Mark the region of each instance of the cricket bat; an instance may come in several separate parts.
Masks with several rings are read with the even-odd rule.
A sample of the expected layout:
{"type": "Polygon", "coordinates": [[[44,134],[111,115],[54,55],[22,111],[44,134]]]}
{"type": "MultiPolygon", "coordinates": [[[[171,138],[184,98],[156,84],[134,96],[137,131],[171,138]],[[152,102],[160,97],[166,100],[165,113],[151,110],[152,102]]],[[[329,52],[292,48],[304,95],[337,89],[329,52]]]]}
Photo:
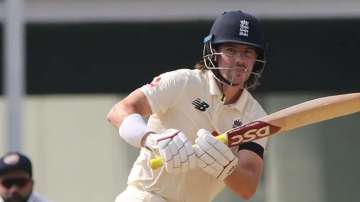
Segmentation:
{"type": "MultiPolygon", "coordinates": [[[[360,93],[352,93],[348,94],[337,95],[319,98],[304,102],[281,110],[258,119],[252,122],[227,131],[224,133],[216,137],[217,139],[230,147],[237,146],[237,145],[252,141],[262,138],[288,131],[301,127],[327,120],[355,113],[360,112],[360,93]]],[[[150,160],[150,168],[155,169],[161,167],[163,164],[161,157],[158,157],[150,160]]]]}

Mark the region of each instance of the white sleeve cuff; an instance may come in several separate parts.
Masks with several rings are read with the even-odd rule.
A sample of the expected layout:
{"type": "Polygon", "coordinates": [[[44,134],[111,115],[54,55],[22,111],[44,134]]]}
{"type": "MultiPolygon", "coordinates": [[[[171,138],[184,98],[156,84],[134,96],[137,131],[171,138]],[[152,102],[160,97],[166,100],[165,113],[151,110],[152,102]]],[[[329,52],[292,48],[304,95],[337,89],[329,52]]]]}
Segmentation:
{"type": "Polygon", "coordinates": [[[122,122],[119,128],[119,134],[126,142],[135,147],[140,148],[142,139],[147,133],[151,132],[151,129],[147,127],[147,126],[144,120],[140,114],[131,114],[125,118],[122,122]]]}

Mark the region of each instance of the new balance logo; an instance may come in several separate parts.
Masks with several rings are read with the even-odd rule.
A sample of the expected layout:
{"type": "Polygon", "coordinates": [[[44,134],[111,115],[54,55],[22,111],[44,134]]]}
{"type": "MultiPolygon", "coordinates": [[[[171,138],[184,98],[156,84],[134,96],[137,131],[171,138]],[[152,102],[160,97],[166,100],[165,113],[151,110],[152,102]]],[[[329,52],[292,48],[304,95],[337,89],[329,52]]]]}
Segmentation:
{"type": "Polygon", "coordinates": [[[192,101],[192,103],[196,109],[200,110],[201,111],[206,111],[206,109],[210,106],[205,102],[203,101],[199,98],[195,99],[197,100],[192,101]]]}

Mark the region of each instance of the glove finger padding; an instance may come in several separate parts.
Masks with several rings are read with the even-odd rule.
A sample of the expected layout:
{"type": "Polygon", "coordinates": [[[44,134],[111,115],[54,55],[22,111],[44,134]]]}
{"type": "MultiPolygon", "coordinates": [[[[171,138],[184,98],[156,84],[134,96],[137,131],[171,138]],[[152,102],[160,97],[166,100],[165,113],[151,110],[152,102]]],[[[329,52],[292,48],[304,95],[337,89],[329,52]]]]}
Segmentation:
{"type": "Polygon", "coordinates": [[[197,147],[195,149],[198,159],[198,164],[204,171],[218,179],[223,180],[232,173],[232,171],[236,168],[238,161],[237,157],[232,153],[231,149],[221,142],[217,140],[212,136],[210,132],[204,129],[200,129],[197,133],[198,138],[196,140],[197,147]]]}
{"type": "Polygon", "coordinates": [[[195,152],[185,134],[180,131],[173,129],[168,129],[163,132],[157,135],[157,143],[159,152],[164,161],[165,169],[170,173],[174,173],[185,172],[196,167],[197,163],[197,160],[195,152]]]}
{"type": "Polygon", "coordinates": [[[195,151],[192,145],[188,140],[185,144],[185,148],[187,155],[189,159],[189,163],[188,168],[191,170],[196,168],[197,166],[197,159],[195,151]]]}
{"type": "Polygon", "coordinates": [[[167,152],[169,149],[170,151],[171,156],[166,156],[169,158],[164,160],[167,162],[165,165],[167,169],[168,169],[171,173],[173,169],[174,172],[178,172],[177,169],[179,169],[181,164],[179,153],[179,149],[175,142],[174,141],[170,141],[168,145],[164,149],[160,149],[160,154],[163,152],[167,152]]]}
{"type": "MultiPolygon", "coordinates": [[[[213,143],[211,140],[212,136],[200,135],[198,139],[196,140],[196,144],[213,158],[219,163],[223,166],[225,166],[228,164],[228,160],[224,156],[222,153],[222,150],[218,149],[215,145],[217,143],[213,143]]],[[[216,139],[215,141],[217,141],[216,139]]]]}
{"type": "Polygon", "coordinates": [[[173,138],[173,142],[176,144],[177,148],[183,148],[179,150],[178,151],[180,159],[180,162],[183,163],[187,163],[187,153],[185,148],[185,144],[187,141],[187,139],[183,133],[179,133],[178,135],[173,138]]]}

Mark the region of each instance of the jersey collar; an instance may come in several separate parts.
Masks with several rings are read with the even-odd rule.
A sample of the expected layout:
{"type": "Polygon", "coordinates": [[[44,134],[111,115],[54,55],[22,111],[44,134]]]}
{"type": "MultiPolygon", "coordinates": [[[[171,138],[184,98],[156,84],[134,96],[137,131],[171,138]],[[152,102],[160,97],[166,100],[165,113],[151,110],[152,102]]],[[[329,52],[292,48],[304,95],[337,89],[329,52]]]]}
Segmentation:
{"type": "Polygon", "coordinates": [[[221,92],[217,84],[214,74],[213,75],[212,71],[208,70],[207,72],[209,81],[209,91],[211,95],[221,95],[221,92]]]}
{"type": "Polygon", "coordinates": [[[244,109],[249,98],[250,94],[247,90],[248,89],[244,89],[241,95],[237,101],[233,104],[234,107],[240,111],[244,110],[244,109]]]}
{"type": "MultiPolygon", "coordinates": [[[[241,95],[237,101],[233,104],[226,105],[229,107],[234,108],[235,108],[240,111],[242,111],[244,108],[250,96],[251,96],[247,89],[244,89],[241,95]]],[[[209,90],[210,94],[216,96],[216,95],[221,96],[222,96],[222,93],[218,86],[213,74],[211,71],[207,71],[208,76],[209,80],[209,90]]]]}

